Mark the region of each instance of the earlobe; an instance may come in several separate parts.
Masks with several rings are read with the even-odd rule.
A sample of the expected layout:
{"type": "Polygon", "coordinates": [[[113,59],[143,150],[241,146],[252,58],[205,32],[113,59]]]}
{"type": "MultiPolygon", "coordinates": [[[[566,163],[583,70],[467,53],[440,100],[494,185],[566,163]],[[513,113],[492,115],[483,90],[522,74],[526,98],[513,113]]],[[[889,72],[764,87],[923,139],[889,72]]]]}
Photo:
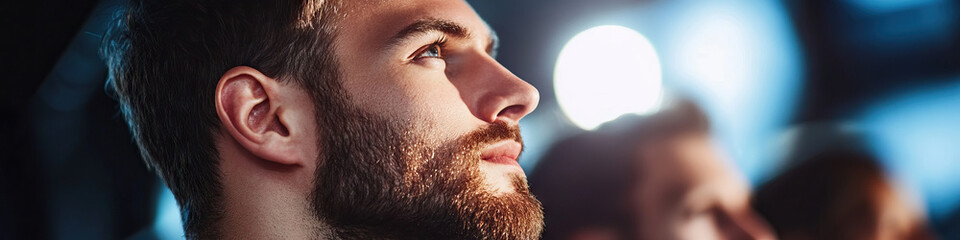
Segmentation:
{"type": "Polygon", "coordinates": [[[283,164],[301,164],[293,152],[291,136],[288,125],[282,119],[283,107],[279,98],[279,84],[276,79],[270,78],[253,68],[241,66],[229,70],[221,78],[216,89],[215,99],[217,112],[223,126],[230,136],[248,151],[262,159],[283,164]]]}

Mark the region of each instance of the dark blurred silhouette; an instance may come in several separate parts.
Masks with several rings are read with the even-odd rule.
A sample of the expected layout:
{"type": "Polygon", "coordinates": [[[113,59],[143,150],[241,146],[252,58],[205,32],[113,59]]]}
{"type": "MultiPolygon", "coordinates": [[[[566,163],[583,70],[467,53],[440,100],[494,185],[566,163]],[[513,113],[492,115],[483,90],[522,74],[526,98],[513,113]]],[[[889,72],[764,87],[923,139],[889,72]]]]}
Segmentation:
{"type": "Polygon", "coordinates": [[[787,156],[794,165],[758,189],[754,202],[757,212],[766,217],[781,238],[785,240],[830,239],[919,239],[934,239],[922,209],[888,178],[883,168],[872,154],[860,147],[857,139],[831,133],[830,127],[819,126],[808,130],[793,154],[798,156],[787,156]],[[826,150],[811,150],[817,148],[826,150]]]}
{"type": "Polygon", "coordinates": [[[541,161],[530,177],[531,189],[544,205],[546,225],[543,239],[772,239],[773,235],[765,224],[749,207],[749,190],[745,181],[731,167],[711,141],[708,122],[704,114],[692,102],[680,101],[668,110],[647,117],[625,116],[602,126],[599,130],[580,134],[554,145],[541,161]]]}
{"type": "Polygon", "coordinates": [[[960,208],[953,210],[947,219],[942,222],[944,223],[937,225],[942,227],[942,229],[939,229],[938,232],[943,239],[960,239],[960,227],[950,227],[953,226],[960,226],[960,208]]]}

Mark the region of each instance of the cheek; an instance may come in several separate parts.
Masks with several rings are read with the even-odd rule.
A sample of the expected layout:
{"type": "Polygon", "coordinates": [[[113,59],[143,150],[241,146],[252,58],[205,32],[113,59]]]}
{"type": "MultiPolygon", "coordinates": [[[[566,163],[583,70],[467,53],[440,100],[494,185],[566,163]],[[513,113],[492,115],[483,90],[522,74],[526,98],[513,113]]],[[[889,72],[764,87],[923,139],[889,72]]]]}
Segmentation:
{"type": "Polygon", "coordinates": [[[370,79],[379,79],[374,81],[368,81],[364,84],[358,84],[352,94],[363,109],[378,115],[405,122],[440,139],[449,139],[468,132],[480,125],[475,123],[479,119],[473,118],[469,109],[460,96],[458,89],[450,81],[443,72],[425,67],[408,66],[403,69],[367,75],[370,79]]]}
{"type": "Polygon", "coordinates": [[[688,239],[692,240],[696,239],[701,240],[719,239],[722,234],[710,216],[706,215],[707,216],[695,217],[678,224],[676,228],[676,236],[679,236],[678,239],[688,239]]]}
{"type": "Polygon", "coordinates": [[[414,106],[411,107],[412,113],[418,120],[429,124],[417,124],[427,127],[427,132],[432,132],[437,136],[443,139],[450,139],[467,133],[477,128],[479,124],[473,123],[479,119],[474,118],[467,106],[460,97],[456,89],[451,85],[446,85],[442,86],[432,86],[427,88],[420,94],[414,96],[415,101],[414,106]]]}
{"type": "Polygon", "coordinates": [[[677,211],[675,206],[670,206],[669,202],[662,197],[666,194],[662,193],[653,179],[648,179],[637,185],[634,191],[634,200],[636,207],[633,212],[639,220],[639,225],[637,229],[642,239],[671,239],[675,238],[672,227],[678,219],[677,211]]]}

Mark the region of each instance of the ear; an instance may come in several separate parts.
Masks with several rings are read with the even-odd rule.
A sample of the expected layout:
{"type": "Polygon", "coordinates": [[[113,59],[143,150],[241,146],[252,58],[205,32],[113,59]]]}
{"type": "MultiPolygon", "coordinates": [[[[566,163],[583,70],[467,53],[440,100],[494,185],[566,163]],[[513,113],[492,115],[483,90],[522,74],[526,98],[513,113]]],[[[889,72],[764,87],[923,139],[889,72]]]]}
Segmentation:
{"type": "Polygon", "coordinates": [[[288,122],[285,116],[280,85],[277,80],[266,76],[254,68],[243,66],[231,68],[219,80],[215,95],[216,109],[223,127],[238,143],[251,153],[264,160],[286,165],[299,165],[303,164],[296,151],[295,139],[292,139],[288,122]]]}

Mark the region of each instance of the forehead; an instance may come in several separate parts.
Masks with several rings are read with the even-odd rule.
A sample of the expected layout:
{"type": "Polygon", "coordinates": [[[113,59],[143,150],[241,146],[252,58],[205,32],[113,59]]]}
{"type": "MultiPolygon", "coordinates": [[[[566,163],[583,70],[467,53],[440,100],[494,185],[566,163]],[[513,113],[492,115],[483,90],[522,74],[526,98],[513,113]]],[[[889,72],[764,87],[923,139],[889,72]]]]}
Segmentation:
{"type": "Polygon", "coordinates": [[[425,19],[437,19],[450,21],[464,27],[478,38],[487,38],[491,34],[486,24],[465,1],[459,0],[392,0],[382,1],[372,0],[370,1],[347,1],[343,6],[347,13],[345,18],[341,20],[341,27],[340,36],[343,40],[366,45],[386,42],[391,37],[412,23],[425,19]]]}
{"type": "Polygon", "coordinates": [[[723,154],[712,143],[709,137],[700,135],[681,135],[667,138],[641,145],[639,152],[641,160],[640,169],[647,185],[654,185],[659,187],[691,190],[700,186],[708,185],[722,187],[738,187],[742,183],[726,160],[723,154]]]}
{"type": "Polygon", "coordinates": [[[720,158],[719,154],[706,136],[688,134],[667,136],[640,144],[639,152],[642,170],[651,174],[663,174],[666,176],[681,177],[683,175],[688,175],[697,176],[708,175],[718,168],[722,168],[717,160],[720,158]]]}

